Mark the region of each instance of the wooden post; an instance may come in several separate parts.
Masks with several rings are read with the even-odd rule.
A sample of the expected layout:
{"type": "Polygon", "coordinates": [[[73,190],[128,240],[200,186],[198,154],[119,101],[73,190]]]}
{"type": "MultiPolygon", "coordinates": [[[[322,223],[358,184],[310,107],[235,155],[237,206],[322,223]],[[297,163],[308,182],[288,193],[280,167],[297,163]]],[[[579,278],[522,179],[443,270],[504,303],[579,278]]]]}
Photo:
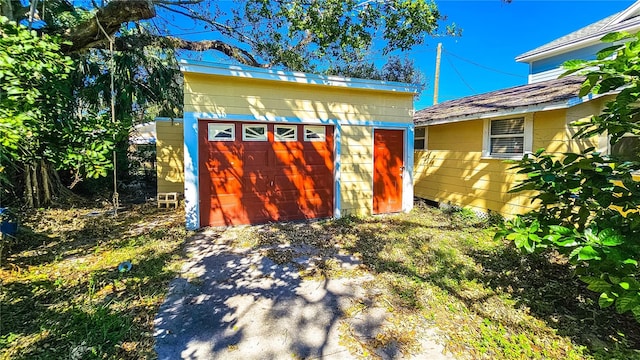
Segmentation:
{"type": "Polygon", "coordinates": [[[435,106],[438,102],[439,83],[440,71],[441,54],[442,48],[442,43],[438,43],[437,48],[436,65],[435,70],[434,83],[433,104],[435,106]]]}

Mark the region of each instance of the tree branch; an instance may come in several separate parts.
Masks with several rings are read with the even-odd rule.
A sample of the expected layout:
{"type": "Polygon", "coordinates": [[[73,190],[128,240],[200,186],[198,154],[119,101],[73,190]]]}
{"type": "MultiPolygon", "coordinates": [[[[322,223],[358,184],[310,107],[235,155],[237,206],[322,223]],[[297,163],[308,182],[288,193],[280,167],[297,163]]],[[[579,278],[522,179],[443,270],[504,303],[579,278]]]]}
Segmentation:
{"type": "Polygon", "coordinates": [[[211,40],[191,41],[169,36],[160,36],[147,35],[143,36],[138,36],[120,37],[116,38],[115,47],[116,51],[123,51],[146,46],[173,47],[171,48],[193,51],[201,51],[212,50],[220,52],[236,60],[242,64],[257,67],[268,67],[268,65],[260,63],[250,52],[222,41],[216,40],[211,40]]]}
{"type": "Polygon", "coordinates": [[[93,17],[73,28],[65,36],[67,40],[71,41],[71,44],[63,47],[63,52],[75,52],[94,47],[98,47],[107,40],[98,23],[104,28],[107,33],[111,36],[119,30],[123,23],[151,18],[155,16],[155,11],[153,3],[149,0],[111,0],[105,7],[98,10],[93,17]]]}

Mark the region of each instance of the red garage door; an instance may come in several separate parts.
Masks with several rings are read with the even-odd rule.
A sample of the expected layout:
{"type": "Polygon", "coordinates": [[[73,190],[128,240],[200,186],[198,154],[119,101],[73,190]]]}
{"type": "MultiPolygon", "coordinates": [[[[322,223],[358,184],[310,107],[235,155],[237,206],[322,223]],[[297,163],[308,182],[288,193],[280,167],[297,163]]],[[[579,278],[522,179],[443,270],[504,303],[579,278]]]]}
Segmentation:
{"type": "Polygon", "coordinates": [[[213,226],[263,223],[267,222],[330,217],[333,212],[333,127],[325,126],[199,121],[199,154],[200,226],[213,226]]]}

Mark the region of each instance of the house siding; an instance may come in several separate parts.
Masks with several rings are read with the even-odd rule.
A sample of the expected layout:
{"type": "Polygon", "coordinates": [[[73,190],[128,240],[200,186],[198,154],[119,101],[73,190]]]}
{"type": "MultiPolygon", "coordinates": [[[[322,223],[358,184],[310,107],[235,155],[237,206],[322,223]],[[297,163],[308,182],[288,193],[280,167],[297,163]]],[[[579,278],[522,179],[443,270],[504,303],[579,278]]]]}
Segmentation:
{"type": "Polygon", "coordinates": [[[372,214],[373,192],[373,127],[367,126],[341,126],[341,133],[342,140],[341,145],[341,182],[340,186],[341,200],[341,215],[357,215],[364,216],[372,214]]]}
{"type": "Polygon", "coordinates": [[[157,190],[159,193],[166,192],[177,192],[182,193],[184,190],[184,150],[183,122],[175,120],[169,121],[156,121],[157,143],[156,141],[157,190]]]}
{"type": "Polygon", "coordinates": [[[338,120],[344,122],[376,121],[380,122],[405,123],[413,117],[413,100],[411,94],[334,87],[283,82],[276,85],[271,81],[198,74],[185,74],[185,86],[184,101],[185,111],[201,113],[211,113],[220,118],[233,114],[242,114],[254,117],[279,118],[296,118],[302,120],[338,120]]]}
{"type": "MultiPolygon", "coordinates": [[[[416,196],[434,201],[468,207],[483,212],[492,211],[508,217],[517,214],[521,214],[535,208],[536,204],[530,203],[534,192],[525,192],[513,194],[507,192],[524,177],[509,169],[512,165],[498,159],[482,158],[483,134],[483,120],[478,120],[428,126],[428,149],[424,151],[416,151],[414,165],[414,191],[416,196]]],[[[533,114],[533,150],[544,148],[551,153],[576,152],[591,146],[597,146],[602,141],[597,138],[580,141],[571,139],[574,131],[569,125],[573,121],[587,119],[594,113],[599,113],[602,107],[602,101],[598,100],[577,105],[568,109],[540,112],[533,114]]]]}

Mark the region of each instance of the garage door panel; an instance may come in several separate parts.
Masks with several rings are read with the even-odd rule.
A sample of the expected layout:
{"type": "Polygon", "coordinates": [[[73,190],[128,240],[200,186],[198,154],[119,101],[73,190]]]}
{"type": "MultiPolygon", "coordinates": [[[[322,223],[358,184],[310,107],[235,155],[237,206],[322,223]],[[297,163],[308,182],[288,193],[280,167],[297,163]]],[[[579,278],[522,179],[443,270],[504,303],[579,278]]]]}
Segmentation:
{"type": "Polygon", "coordinates": [[[246,169],[263,169],[269,165],[269,157],[267,148],[262,150],[252,151],[245,150],[242,157],[243,161],[243,167],[246,169]]]}
{"type": "Polygon", "coordinates": [[[292,164],[304,164],[306,159],[305,160],[306,154],[300,149],[288,149],[290,150],[284,149],[278,150],[276,149],[274,153],[275,155],[275,166],[284,166],[286,167],[292,164]]]}
{"type": "MultiPolygon", "coordinates": [[[[326,127],[326,142],[311,142],[303,140],[303,125],[297,125],[298,140],[281,138],[276,141],[273,133],[275,125],[267,124],[267,141],[250,141],[242,138],[243,123],[234,123],[236,136],[234,141],[219,140],[207,141],[207,125],[211,121],[202,121],[200,126],[201,155],[200,159],[201,217],[201,225],[231,225],[314,218],[331,216],[333,212],[333,128],[326,127]]],[[[231,124],[222,120],[218,124],[231,124]]]]}
{"type": "Polygon", "coordinates": [[[314,152],[316,151],[311,152],[307,151],[304,155],[305,163],[307,165],[322,165],[326,167],[327,163],[327,160],[330,159],[330,154],[328,151],[320,152],[314,152]]]}

